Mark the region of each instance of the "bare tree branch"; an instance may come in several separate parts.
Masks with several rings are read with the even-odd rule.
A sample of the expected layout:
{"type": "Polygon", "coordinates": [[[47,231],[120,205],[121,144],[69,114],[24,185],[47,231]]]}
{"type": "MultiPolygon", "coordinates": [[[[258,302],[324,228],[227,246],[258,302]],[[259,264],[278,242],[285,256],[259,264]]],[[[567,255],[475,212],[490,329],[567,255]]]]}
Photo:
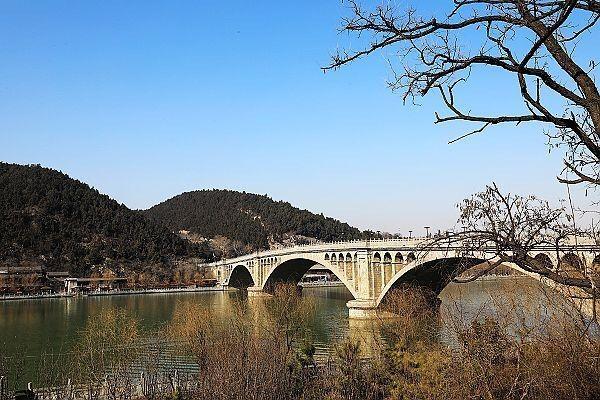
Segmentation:
{"type": "Polygon", "coordinates": [[[437,88],[450,115],[440,116],[437,112],[435,123],[462,121],[479,125],[450,143],[483,131],[491,126],[506,123],[535,122],[554,125],[556,133],[548,134],[550,144],[563,149],[565,166],[559,177],[561,183],[597,185],[600,181],[600,93],[592,74],[597,63],[592,59],[587,70],[577,63],[574,57],[576,42],[584,39],[600,19],[600,2],[592,0],[454,0],[450,11],[441,20],[419,16],[414,8],[401,11],[386,3],[368,11],[361,7],[356,0],[348,0],[350,16],[343,19],[342,31],[372,39],[359,50],[338,52],[323,70],[336,69],[378,51],[389,49],[399,56],[403,72],[394,72],[394,80],[389,83],[390,89],[403,91],[404,101],[427,95],[433,88],[437,88]],[[487,72],[492,69],[515,77],[516,87],[523,100],[524,112],[498,111],[497,115],[475,115],[461,110],[454,100],[456,83],[462,83],[467,87],[473,70],[487,72]]]}
{"type": "Polygon", "coordinates": [[[572,224],[571,217],[562,208],[554,209],[548,203],[533,196],[523,197],[504,193],[493,183],[483,191],[462,202],[459,206],[461,211],[459,222],[464,230],[433,239],[429,246],[449,245],[458,246],[465,255],[493,252],[493,258],[487,261],[488,265],[473,276],[466,279],[455,278],[456,282],[462,283],[472,281],[496,268],[503,263],[513,263],[525,271],[547,278],[559,284],[577,288],[588,294],[596,297],[600,294],[595,283],[600,280],[600,271],[596,271],[592,268],[585,268],[585,262],[580,260],[579,265],[569,265],[565,258],[574,256],[577,251],[571,240],[576,237],[593,239],[590,233],[576,229],[572,224]],[[535,252],[539,247],[555,253],[556,264],[548,264],[534,256],[535,252]]]}

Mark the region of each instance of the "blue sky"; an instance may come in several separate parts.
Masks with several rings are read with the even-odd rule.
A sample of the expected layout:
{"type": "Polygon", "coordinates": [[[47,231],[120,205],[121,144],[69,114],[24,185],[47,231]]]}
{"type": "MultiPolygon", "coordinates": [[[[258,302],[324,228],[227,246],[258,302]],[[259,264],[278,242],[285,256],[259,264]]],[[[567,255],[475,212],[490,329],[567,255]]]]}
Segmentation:
{"type": "MultiPolygon", "coordinates": [[[[425,98],[420,106],[404,106],[400,96],[389,91],[384,84],[390,73],[383,53],[327,75],[320,70],[335,49],[353,42],[336,31],[345,8],[336,0],[307,2],[249,1],[209,2],[119,2],[4,1],[0,3],[0,160],[19,163],[37,163],[60,170],[91,185],[132,208],[146,208],[179,193],[202,188],[227,188],[269,195],[301,207],[338,218],[359,227],[395,232],[422,231],[425,225],[443,229],[453,225],[457,217],[456,203],[493,181],[508,190],[525,194],[535,193],[554,202],[565,197],[566,190],[553,178],[560,169],[560,152],[548,153],[541,126],[492,128],[485,134],[448,146],[447,142],[465,131],[458,125],[434,125],[434,110],[443,110],[436,97],[425,98]]],[[[504,92],[515,83],[497,76],[465,94],[465,100],[490,111],[505,104],[511,95],[504,92]]],[[[577,198],[586,203],[579,188],[577,198]]]]}

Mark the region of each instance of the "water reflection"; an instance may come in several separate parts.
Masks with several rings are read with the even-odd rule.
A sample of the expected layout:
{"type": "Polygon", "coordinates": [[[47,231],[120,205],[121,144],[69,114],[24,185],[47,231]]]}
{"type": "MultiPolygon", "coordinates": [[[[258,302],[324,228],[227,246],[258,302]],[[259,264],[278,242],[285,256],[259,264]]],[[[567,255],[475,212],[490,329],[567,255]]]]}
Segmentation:
{"type": "MultiPolygon", "coordinates": [[[[140,319],[142,328],[147,331],[155,331],[170,322],[177,307],[183,302],[193,302],[209,309],[214,318],[224,317],[235,307],[246,307],[255,315],[265,315],[265,297],[246,296],[234,292],[219,292],[165,294],[30,300],[0,302],[0,353],[5,356],[22,357],[26,355],[32,356],[29,368],[33,370],[36,356],[46,353],[61,353],[70,348],[77,338],[77,332],[84,328],[87,320],[108,309],[123,308],[140,319]]],[[[542,290],[537,282],[526,278],[507,281],[483,281],[460,285],[451,283],[441,294],[442,304],[439,312],[444,322],[445,333],[451,342],[452,325],[455,321],[477,318],[497,311],[499,303],[507,303],[515,319],[526,320],[540,314],[549,314],[553,311],[548,305],[549,300],[548,293],[542,290]]],[[[329,354],[332,344],[348,336],[361,342],[361,347],[368,355],[376,347],[379,336],[378,321],[358,320],[349,320],[346,302],[352,298],[349,292],[343,287],[307,288],[302,292],[314,300],[316,315],[311,324],[312,337],[319,357],[325,357],[329,354]]]]}

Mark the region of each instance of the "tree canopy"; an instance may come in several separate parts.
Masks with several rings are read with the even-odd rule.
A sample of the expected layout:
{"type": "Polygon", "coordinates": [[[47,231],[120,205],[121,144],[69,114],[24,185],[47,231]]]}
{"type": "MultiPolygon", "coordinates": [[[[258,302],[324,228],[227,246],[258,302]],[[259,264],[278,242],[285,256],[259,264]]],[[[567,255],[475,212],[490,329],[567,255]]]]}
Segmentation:
{"type": "Polygon", "coordinates": [[[228,190],[202,190],[180,194],[145,211],[146,215],[162,223],[174,231],[187,230],[207,238],[212,238],[219,235],[251,245],[254,249],[267,248],[270,240],[279,241],[287,234],[300,235],[325,241],[356,239],[362,237],[361,231],[335,219],[296,208],[287,202],[273,200],[267,196],[228,190]]]}

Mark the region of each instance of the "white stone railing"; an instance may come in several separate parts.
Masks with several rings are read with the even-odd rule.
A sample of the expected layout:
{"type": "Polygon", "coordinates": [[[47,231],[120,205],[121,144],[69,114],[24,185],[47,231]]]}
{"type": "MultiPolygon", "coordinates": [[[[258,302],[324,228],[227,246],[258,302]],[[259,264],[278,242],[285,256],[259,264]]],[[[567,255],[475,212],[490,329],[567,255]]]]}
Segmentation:
{"type": "MultiPolygon", "coordinates": [[[[347,241],[319,242],[285,246],[277,249],[258,251],[245,255],[229,259],[223,259],[206,265],[213,266],[227,265],[234,263],[242,263],[253,259],[265,257],[285,255],[296,252],[301,253],[312,252],[316,251],[331,252],[343,251],[361,249],[369,249],[373,250],[386,249],[397,246],[396,250],[404,249],[415,251],[424,250],[423,244],[432,238],[420,237],[413,238],[375,239],[358,239],[347,241]]],[[[586,241],[577,245],[569,243],[562,248],[567,251],[591,252],[600,253],[600,246],[586,241]]],[[[459,250],[464,248],[458,244],[446,245],[442,243],[438,243],[435,248],[441,251],[446,250],[459,250]]],[[[557,249],[552,246],[539,247],[539,251],[554,251],[557,249]]]]}
{"type": "Polygon", "coordinates": [[[320,242],[285,246],[277,249],[258,251],[245,255],[229,259],[225,259],[207,264],[210,265],[222,265],[236,262],[237,263],[260,257],[277,256],[277,255],[288,254],[295,251],[302,253],[309,251],[336,251],[363,248],[371,248],[386,244],[405,245],[401,247],[409,247],[416,248],[428,239],[424,237],[416,238],[377,239],[358,239],[346,241],[320,242]]]}

